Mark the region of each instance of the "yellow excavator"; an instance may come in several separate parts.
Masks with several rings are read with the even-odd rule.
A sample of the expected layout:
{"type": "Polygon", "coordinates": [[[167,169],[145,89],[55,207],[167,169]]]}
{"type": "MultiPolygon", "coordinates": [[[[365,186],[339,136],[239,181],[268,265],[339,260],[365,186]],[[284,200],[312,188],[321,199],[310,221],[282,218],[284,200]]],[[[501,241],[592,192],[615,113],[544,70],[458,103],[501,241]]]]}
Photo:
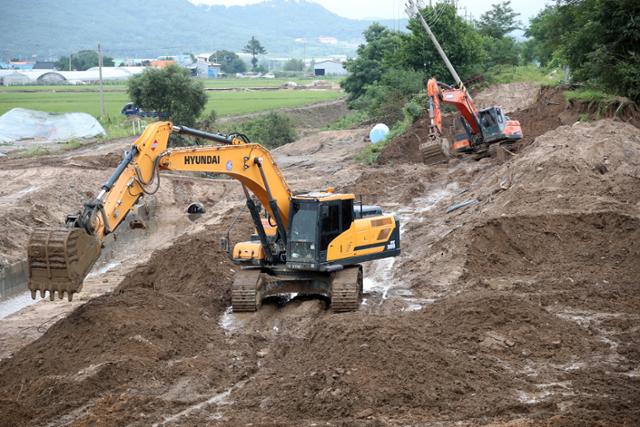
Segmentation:
{"type": "Polygon", "coordinates": [[[80,213],[67,216],[64,227],[36,229],[32,234],[28,246],[29,286],[34,300],[38,290],[43,298],[48,291],[50,299],[67,296],[69,300],[81,289],[85,277],[99,257],[104,238],[117,229],[140,198],[157,190],[160,184],[160,171],[206,172],[226,175],[240,181],[256,232],[249,241],[237,243],[231,251],[227,239],[222,240],[233,261],[241,266],[235,277],[232,290],[232,307],[235,312],[256,312],[265,297],[293,293],[320,295],[329,298],[332,310],[338,312],[357,310],[360,303],[363,281],[361,262],[400,255],[400,222],[394,215],[384,214],[379,207],[358,205],[353,194],[338,194],[332,190],[293,194],[268,150],[241,134],[228,135],[206,132],[166,122],[157,122],[148,126],[144,132],[133,144],[94,200],[87,202],[80,213]],[[169,138],[172,133],[214,141],[214,145],[168,148],[169,138]],[[267,221],[261,215],[259,203],[265,208],[267,221]]]}

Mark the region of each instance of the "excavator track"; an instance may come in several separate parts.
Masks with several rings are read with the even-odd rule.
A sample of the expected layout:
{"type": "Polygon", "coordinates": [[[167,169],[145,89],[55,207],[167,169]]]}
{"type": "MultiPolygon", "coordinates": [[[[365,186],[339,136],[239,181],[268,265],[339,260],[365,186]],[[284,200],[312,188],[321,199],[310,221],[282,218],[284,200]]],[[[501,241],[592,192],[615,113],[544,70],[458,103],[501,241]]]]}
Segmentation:
{"type": "Polygon", "coordinates": [[[257,311],[261,304],[262,297],[260,289],[261,283],[261,271],[258,269],[253,269],[251,270],[241,270],[236,273],[234,282],[232,286],[232,308],[233,312],[253,312],[257,311]]]}
{"type": "Polygon", "coordinates": [[[84,229],[76,228],[42,228],[34,230],[29,240],[28,249],[29,282],[28,286],[31,291],[32,298],[36,298],[36,291],[40,291],[42,298],[48,290],[50,299],[54,301],[56,292],[63,299],[65,292],[70,302],[74,293],[81,290],[83,280],[99,256],[100,250],[100,243],[96,237],[88,234],[84,229]]]}
{"type": "Polygon", "coordinates": [[[336,273],[331,286],[331,307],[333,312],[344,312],[355,311],[359,309],[362,292],[363,282],[362,266],[356,266],[354,267],[348,267],[336,273]]]}
{"type": "Polygon", "coordinates": [[[423,163],[429,165],[442,163],[447,162],[449,157],[447,153],[443,148],[445,141],[441,141],[443,140],[439,138],[419,145],[419,150],[422,155],[423,159],[423,163]]]}

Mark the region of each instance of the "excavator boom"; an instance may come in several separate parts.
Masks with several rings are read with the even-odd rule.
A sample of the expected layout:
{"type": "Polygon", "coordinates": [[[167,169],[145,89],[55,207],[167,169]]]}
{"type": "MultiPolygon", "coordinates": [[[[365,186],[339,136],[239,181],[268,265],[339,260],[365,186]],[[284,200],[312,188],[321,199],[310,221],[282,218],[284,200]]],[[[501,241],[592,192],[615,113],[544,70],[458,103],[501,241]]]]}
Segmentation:
{"type": "Polygon", "coordinates": [[[170,122],[159,122],[149,125],[143,134],[137,139],[94,200],[85,204],[83,211],[77,215],[68,215],[64,227],[35,229],[28,242],[29,288],[34,299],[38,290],[43,298],[47,290],[51,299],[55,299],[55,292],[61,299],[65,293],[69,300],[80,290],[85,277],[99,257],[102,241],[121,224],[130,210],[145,193],[156,192],[147,188],[152,184],[159,185],[159,169],[223,173],[236,178],[258,198],[273,217],[288,221],[289,198],[291,193],[281,173],[268,151],[258,144],[248,144],[238,138],[204,132],[184,127],[174,127],[170,122]],[[169,136],[173,132],[208,138],[226,144],[191,148],[167,149],[169,136]],[[273,203],[277,199],[282,203],[273,203]]]}

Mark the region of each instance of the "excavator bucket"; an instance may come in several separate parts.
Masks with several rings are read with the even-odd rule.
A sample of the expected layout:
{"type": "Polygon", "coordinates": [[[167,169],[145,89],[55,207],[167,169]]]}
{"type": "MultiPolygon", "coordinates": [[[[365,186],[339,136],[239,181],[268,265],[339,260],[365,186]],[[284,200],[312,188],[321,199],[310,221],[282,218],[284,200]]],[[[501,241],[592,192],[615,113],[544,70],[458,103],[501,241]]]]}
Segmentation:
{"type": "Polygon", "coordinates": [[[449,142],[444,138],[439,138],[439,137],[419,145],[419,150],[423,158],[423,163],[429,165],[447,162],[450,156],[449,153],[449,142]]]}
{"type": "Polygon", "coordinates": [[[50,300],[54,300],[56,291],[59,298],[63,298],[66,291],[69,302],[72,300],[73,294],[81,290],[83,281],[100,254],[101,245],[98,239],[80,228],[43,228],[34,230],[30,238],[28,249],[29,281],[28,287],[31,291],[32,298],[36,299],[36,291],[40,291],[41,297],[45,298],[45,292],[49,291],[50,300]]]}

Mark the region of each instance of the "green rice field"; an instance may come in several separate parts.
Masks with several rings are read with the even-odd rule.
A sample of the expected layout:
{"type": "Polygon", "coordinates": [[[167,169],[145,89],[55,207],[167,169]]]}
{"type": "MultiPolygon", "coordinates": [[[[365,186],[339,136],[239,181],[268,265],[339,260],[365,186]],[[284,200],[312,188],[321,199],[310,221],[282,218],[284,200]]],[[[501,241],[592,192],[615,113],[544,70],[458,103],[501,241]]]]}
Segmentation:
{"type": "MultiPolygon", "coordinates": [[[[301,106],[336,99],[343,95],[339,90],[302,90],[254,91],[220,91],[206,92],[209,98],[205,111],[215,110],[219,116],[237,115],[281,108],[301,106]]],[[[100,113],[99,92],[76,91],[54,92],[45,86],[38,86],[28,87],[20,86],[22,90],[34,88],[43,89],[31,92],[5,91],[3,87],[0,93],[0,115],[13,108],[19,107],[50,112],[85,112],[97,117],[100,113]]],[[[106,114],[113,117],[118,116],[122,108],[129,100],[126,92],[107,91],[104,93],[106,114]]],[[[56,86],[55,89],[67,89],[75,86],[56,86]]],[[[105,87],[113,90],[115,85],[105,87]]]]}

